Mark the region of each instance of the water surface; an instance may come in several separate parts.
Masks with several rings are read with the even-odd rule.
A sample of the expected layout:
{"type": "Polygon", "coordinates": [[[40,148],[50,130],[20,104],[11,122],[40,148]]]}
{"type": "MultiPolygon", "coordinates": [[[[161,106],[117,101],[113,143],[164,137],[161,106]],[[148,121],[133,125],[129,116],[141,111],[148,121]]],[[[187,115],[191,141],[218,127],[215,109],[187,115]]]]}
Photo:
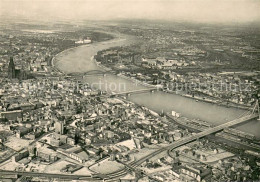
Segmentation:
{"type": "MultiPolygon", "coordinates": [[[[146,93],[130,95],[127,99],[134,102],[145,106],[157,112],[169,112],[173,110],[179,112],[184,116],[201,119],[213,124],[218,125],[236,118],[246,111],[244,110],[230,107],[230,108],[209,103],[201,102],[197,102],[193,99],[184,97],[179,95],[171,94],[159,91],[152,93],[146,93]]],[[[104,42],[91,44],[70,49],[61,53],[56,57],[55,64],[59,69],[67,73],[78,72],[85,72],[93,70],[103,70],[94,62],[93,57],[98,51],[117,46],[123,46],[132,43],[133,41],[130,36],[123,38],[116,38],[116,39],[104,42]]],[[[148,88],[133,81],[110,74],[106,74],[106,76],[89,76],[84,78],[85,81],[96,86],[101,88],[103,90],[117,92],[134,90],[148,88]]],[[[259,138],[260,138],[260,121],[255,120],[236,127],[240,130],[253,134],[259,138]]]]}

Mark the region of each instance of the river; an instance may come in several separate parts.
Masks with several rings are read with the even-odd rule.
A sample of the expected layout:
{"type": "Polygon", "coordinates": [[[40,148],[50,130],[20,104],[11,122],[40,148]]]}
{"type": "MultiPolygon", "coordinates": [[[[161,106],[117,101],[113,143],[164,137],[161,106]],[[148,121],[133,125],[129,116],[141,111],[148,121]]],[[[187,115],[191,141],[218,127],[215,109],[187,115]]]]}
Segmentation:
{"type": "MultiPolygon", "coordinates": [[[[127,99],[138,104],[143,105],[152,110],[159,112],[163,111],[168,112],[173,110],[179,112],[184,116],[191,118],[197,118],[206,121],[215,125],[218,125],[239,117],[245,110],[230,107],[218,106],[219,105],[203,102],[197,102],[193,99],[184,97],[179,95],[166,93],[161,91],[156,91],[153,93],[148,93],[136,94],[128,96],[127,99]]],[[[102,70],[93,59],[93,57],[98,51],[110,48],[111,47],[128,45],[134,42],[133,37],[123,37],[103,42],[99,42],[87,45],[80,46],[75,48],[69,49],[57,55],[54,61],[54,65],[62,71],[66,73],[79,72],[84,72],[94,70],[102,70]]],[[[146,87],[137,83],[137,82],[127,79],[111,74],[106,74],[106,76],[89,76],[84,78],[84,81],[91,84],[96,87],[108,91],[120,92],[125,91],[141,89],[145,89],[146,87]]],[[[260,137],[260,121],[255,120],[236,127],[239,130],[253,134],[259,139],[260,137]]]]}

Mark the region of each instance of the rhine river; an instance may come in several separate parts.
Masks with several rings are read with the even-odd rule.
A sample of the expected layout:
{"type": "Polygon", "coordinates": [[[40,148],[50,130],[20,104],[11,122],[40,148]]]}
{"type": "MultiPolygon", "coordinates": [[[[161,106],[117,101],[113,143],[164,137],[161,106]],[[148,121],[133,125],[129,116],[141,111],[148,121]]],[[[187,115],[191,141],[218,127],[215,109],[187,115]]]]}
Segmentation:
{"type": "MultiPolygon", "coordinates": [[[[246,111],[230,107],[218,106],[219,105],[203,102],[197,102],[193,99],[184,97],[179,95],[166,93],[161,91],[156,91],[153,93],[146,93],[130,95],[127,99],[133,102],[144,106],[159,113],[160,112],[169,112],[173,110],[189,118],[195,118],[203,120],[213,124],[218,125],[234,119],[238,117],[246,111]]],[[[131,37],[124,36],[123,38],[116,38],[112,40],[85,45],[66,50],[56,56],[54,63],[57,68],[66,73],[81,72],[85,72],[93,70],[102,70],[93,59],[93,57],[98,51],[110,48],[111,47],[129,45],[133,41],[131,37]]],[[[89,76],[84,78],[84,81],[96,87],[106,91],[121,92],[148,88],[131,80],[127,79],[111,74],[107,74],[104,76],[89,76]]],[[[259,140],[260,136],[260,121],[256,120],[253,120],[235,128],[255,135],[259,140]]]]}

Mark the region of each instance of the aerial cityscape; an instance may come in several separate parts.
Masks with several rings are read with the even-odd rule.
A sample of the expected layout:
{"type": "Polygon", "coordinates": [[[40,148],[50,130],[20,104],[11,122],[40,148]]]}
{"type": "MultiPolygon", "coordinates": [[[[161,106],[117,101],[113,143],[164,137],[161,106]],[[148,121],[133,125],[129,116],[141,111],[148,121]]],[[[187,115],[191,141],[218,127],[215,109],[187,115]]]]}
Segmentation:
{"type": "Polygon", "coordinates": [[[76,0],[54,1],[32,0],[10,1],[0,0],[0,182],[62,182],[66,181],[83,182],[93,181],[140,182],[221,182],[260,181],[260,26],[260,2],[255,0],[193,0],[152,0],[128,1],[114,0],[76,0]]]}

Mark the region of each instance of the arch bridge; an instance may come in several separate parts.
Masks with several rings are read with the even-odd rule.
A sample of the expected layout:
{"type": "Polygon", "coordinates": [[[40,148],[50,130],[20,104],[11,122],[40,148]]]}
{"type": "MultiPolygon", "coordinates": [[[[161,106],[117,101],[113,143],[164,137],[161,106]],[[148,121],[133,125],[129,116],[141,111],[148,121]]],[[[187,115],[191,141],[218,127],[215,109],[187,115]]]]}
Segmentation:
{"type": "Polygon", "coordinates": [[[107,74],[112,73],[116,73],[115,71],[111,71],[95,70],[91,70],[89,71],[81,73],[83,72],[76,72],[67,74],[68,76],[75,77],[82,77],[91,76],[100,75],[105,76],[107,74]]]}
{"type": "Polygon", "coordinates": [[[112,71],[108,71],[98,70],[91,70],[86,72],[85,73],[84,71],[83,76],[96,75],[104,75],[108,73],[112,73],[112,71]]]}

